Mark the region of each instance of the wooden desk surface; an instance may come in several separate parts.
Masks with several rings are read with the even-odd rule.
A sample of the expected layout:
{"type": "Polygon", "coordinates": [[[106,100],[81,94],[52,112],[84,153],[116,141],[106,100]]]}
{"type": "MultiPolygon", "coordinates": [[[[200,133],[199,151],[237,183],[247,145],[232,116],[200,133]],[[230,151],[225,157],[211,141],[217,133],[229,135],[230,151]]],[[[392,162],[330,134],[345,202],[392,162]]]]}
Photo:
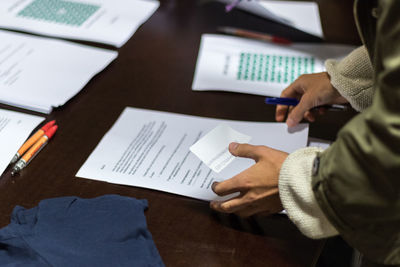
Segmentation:
{"type": "MultiPolygon", "coordinates": [[[[274,108],[263,104],[264,97],[222,92],[193,92],[191,87],[201,34],[215,32],[216,27],[221,25],[246,27],[255,30],[264,30],[300,41],[320,41],[314,37],[272,22],[257,18],[236,10],[226,15],[220,3],[209,3],[201,5],[189,0],[164,0],[157,12],[137,31],[130,41],[119,50],[119,57],[64,106],[53,111],[46,119],[56,119],[60,127],[55,137],[19,176],[11,177],[9,168],[0,178],[0,227],[8,225],[13,207],[18,204],[28,208],[37,205],[40,200],[54,197],[74,195],[87,198],[108,194],[114,194],[149,199],[149,208],[146,212],[148,226],[164,262],[169,266],[313,266],[323,243],[304,237],[288,219],[282,216],[256,217],[241,219],[233,215],[218,214],[210,210],[206,202],[156,191],[77,178],[74,176],[102,137],[113,124],[126,106],[218,118],[257,121],[274,121],[274,108]]],[[[353,43],[358,42],[351,13],[351,2],[334,0],[325,0],[320,3],[322,20],[327,41],[353,43]],[[340,22],[336,16],[341,16],[340,22]]],[[[334,140],[337,131],[354,113],[340,113],[328,114],[311,125],[310,136],[334,140]]]]}

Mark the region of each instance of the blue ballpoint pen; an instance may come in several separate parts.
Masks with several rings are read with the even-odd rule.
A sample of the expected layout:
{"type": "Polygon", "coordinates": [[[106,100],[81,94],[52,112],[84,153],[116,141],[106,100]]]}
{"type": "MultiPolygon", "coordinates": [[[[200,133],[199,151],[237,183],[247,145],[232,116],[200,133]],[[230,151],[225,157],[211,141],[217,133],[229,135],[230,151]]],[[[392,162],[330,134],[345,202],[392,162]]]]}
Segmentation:
{"type": "Polygon", "coordinates": [[[284,98],[275,97],[271,98],[265,98],[265,103],[268,104],[279,105],[296,106],[299,102],[300,101],[295,98],[284,98]]]}
{"type": "MultiPolygon", "coordinates": [[[[299,103],[299,100],[295,98],[282,98],[276,97],[268,98],[269,97],[265,98],[265,103],[268,104],[278,105],[295,106],[299,103]]],[[[332,105],[323,105],[315,107],[312,109],[321,108],[325,108],[329,110],[346,110],[347,108],[347,106],[343,105],[334,104],[332,105]]]]}

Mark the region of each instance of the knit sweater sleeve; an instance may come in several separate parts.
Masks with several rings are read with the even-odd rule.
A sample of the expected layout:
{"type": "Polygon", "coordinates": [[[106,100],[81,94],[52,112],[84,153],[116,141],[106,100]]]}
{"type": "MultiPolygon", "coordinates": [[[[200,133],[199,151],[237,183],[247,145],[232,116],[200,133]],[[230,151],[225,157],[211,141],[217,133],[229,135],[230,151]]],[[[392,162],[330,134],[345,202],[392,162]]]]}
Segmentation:
{"type": "Polygon", "coordinates": [[[347,57],[339,61],[332,59],[326,60],[325,65],[326,70],[330,76],[332,85],[336,88],[343,97],[347,99],[353,108],[358,111],[362,111],[371,105],[374,92],[373,85],[373,79],[374,71],[367,51],[364,45],[352,51],[347,57]]]}
{"type": "MultiPolygon", "coordinates": [[[[336,235],[339,233],[328,220],[320,208],[315,198],[311,182],[313,161],[321,149],[309,147],[308,148],[300,149],[290,154],[282,165],[279,178],[279,192],[282,203],[289,217],[296,225],[302,233],[311,238],[322,238],[336,235]]],[[[338,90],[341,95],[347,99],[354,109],[361,111],[365,109],[371,105],[374,92],[373,87],[373,68],[367,51],[365,47],[361,45],[341,61],[330,59],[325,62],[325,66],[327,71],[330,76],[332,85],[338,90]]]]}
{"type": "Polygon", "coordinates": [[[284,162],[281,168],[279,179],[279,192],[282,204],[286,211],[289,218],[299,229],[303,234],[311,238],[322,238],[337,235],[338,233],[325,216],[315,199],[311,184],[312,170],[313,161],[319,151],[323,149],[312,147],[307,148],[300,149],[290,154],[284,162]]]}

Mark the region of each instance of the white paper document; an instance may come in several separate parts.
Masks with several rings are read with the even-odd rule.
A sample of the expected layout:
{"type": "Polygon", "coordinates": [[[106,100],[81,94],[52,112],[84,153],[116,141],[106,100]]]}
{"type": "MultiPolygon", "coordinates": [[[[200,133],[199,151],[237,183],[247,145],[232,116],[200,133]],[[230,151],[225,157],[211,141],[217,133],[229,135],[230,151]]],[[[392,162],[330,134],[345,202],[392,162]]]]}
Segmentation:
{"type": "Polygon", "coordinates": [[[308,147],[317,147],[325,150],[325,149],[329,148],[332,143],[332,141],[316,138],[309,137],[308,142],[308,147]]]}
{"type": "Polygon", "coordinates": [[[41,117],[0,109],[0,174],[2,174],[9,164],[13,157],[31,133],[45,118],[41,117]]]}
{"type": "MultiPolygon", "coordinates": [[[[246,1],[248,0],[239,2],[236,8],[243,10],[261,17],[275,21],[318,37],[323,38],[323,33],[320,18],[318,6],[316,2],[296,1],[284,1],[280,0],[278,1],[256,0],[246,1]]],[[[230,0],[218,0],[226,4],[233,2],[230,0]]]]}
{"type": "Polygon", "coordinates": [[[342,58],[352,51],[355,47],[344,45],[322,44],[306,44],[280,45],[254,40],[224,35],[208,34],[202,36],[192,88],[199,91],[206,90],[211,90],[230,91],[235,92],[278,97],[285,88],[302,74],[321,72],[325,70],[324,63],[327,58],[342,58]]]}
{"type": "Polygon", "coordinates": [[[219,173],[214,172],[200,160],[188,149],[204,135],[220,124],[225,124],[245,135],[252,136],[251,144],[266,145],[284,151],[291,152],[307,145],[308,124],[299,125],[296,131],[290,132],[285,123],[245,122],[206,118],[132,108],[126,108],[113,126],[103,138],[75,176],[113,183],[141,187],[163,191],[204,200],[218,199],[211,189],[212,182],[230,178],[254,164],[253,160],[241,158],[235,158],[233,163],[219,173]]]}
{"type": "Polygon", "coordinates": [[[25,31],[45,35],[70,39],[98,42],[120,47],[132,36],[139,26],[145,22],[156,10],[159,6],[159,2],[154,0],[86,0],[82,1],[78,0],[0,0],[0,27],[11,29],[25,31]]]}
{"type": "Polygon", "coordinates": [[[292,1],[268,1],[264,0],[259,2],[260,6],[264,8],[266,13],[272,14],[268,17],[281,23],[292,27],[313,35],[323,38],[323,33],[319,13],[318,5],[314,2],[292,1]]]}
{"type": "Polygon", "coordinates": [[[113,60],[117,57],[117,52],[75,44],[69,42],[37,37],[16,33],[0,31],[0,102],[11,105],[44,113],[50,113],[54,107],[60,106],[64,104],[81,90],[92,78],[95,75],[101,71],[113,60]]]}
{"type": "Polygon", "coordinates": [[[251,139],[251,137],[243,134],[233,129],[225,124],[219,125],[204,136],[193,145],[190,147],[190,151],[194,153],[199,159],[215,172],[218,173],[226,167],[233,161],[235,157],[229,152],[229,145],[231,142],[244,143],[248,143],[251,139]]]}

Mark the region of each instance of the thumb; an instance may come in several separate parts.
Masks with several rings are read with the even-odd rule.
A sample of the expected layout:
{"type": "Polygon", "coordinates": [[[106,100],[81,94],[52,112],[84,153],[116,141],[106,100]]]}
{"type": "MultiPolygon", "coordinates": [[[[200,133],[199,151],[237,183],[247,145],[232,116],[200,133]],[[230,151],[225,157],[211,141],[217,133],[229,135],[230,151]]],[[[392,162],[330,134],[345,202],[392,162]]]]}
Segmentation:
{"type": "Polygon", "coordinates": [[[259,157],[259,156],[256,150],[257,150],[257,146],[255,146],[248,144],[241,144],[233,142],[234,143],[230,143],[229,148],[230,153],[235,156],[241,157],[255,159],[253,160],[258,161],[259,157]]]}
{"type": "Polygon", "coordinates": [[[309,110],[314,107],[313,101],[303,96],[300,101],[298,105],[295,106],[289,114],[286,122],[289,127],[293,127],[297,125],[303,118],[305,113],[309,110]]]}

